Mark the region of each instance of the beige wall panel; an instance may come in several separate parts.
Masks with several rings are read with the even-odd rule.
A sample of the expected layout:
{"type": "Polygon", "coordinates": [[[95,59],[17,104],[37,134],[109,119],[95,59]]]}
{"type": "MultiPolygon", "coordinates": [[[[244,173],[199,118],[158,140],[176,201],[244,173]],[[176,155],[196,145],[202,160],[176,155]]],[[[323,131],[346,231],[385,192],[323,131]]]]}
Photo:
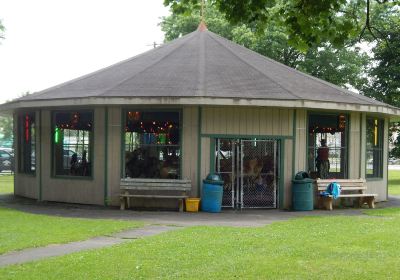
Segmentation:
{"type": "Polygon", "coordinates": [[[285,149],[285,152],[283,160],[284,160],[284,177],[282,178],[284,181],[283,185],[284,187],[284,196],[283,207],[280,208],[290,209],[292,204],[292,177],[294,172],[293,172],[292,168],[293,154],[292,149],[293,151],[293,140],[289,139],[286,139],[283,144],[283,148],[285,149]]]}
{"type": "Polygon", "coordinates": [[[120,184],[121,172],[121,142],[122,122],[121,117],[122,112],[120,107],[108,107],[108,148],[107,173],[108,205],[119,205],[120,184]]]}
{"type": "Polygon", "coordinates": [[[230,107],[226,109],[226,121],[227,119],[226,128],[226,132],[229,131],[230,131],[234,134],[238,134],[239,131],[237,125],[236,126],[237,122],[235,120],[235,115],[234,108],[230,107]]]}
{"type": "Polygon", "coordinates": [[[357,112],[352,112],[350,115],[349,143],[348,147],[349,151],[348,150],[349,162],[348,160],[349,167],[348,165],[349,178],[356,178],[354,179],[360,178],[360,167],[361,146],[360,142],[361,138],[361,114],[357,112]]]}
{"type": "Polygon", "coordinates": [[[360,158],[360,176],[361,178],[365,178],[366,176],[366,115],[365,113],[361,113],[361,125],[360,123],[361,131],[361,142],[360,149],[361,153],[360,158]]]}
{"type": "Polygon", "coordinates": [[[76,203],[104,205],[104,163],[105,159],[104,122],[104,108],[96,108],[94,111],[94,136],[93,179],[63,178],[54,178],[51,173],[51,145],[50,141],[51,129],[51,112],[46,110],[42,114],[43,121],[42,124],[42,138],[43,146],[42,157],[43,155],[42,166],[43,170],[42,175],[42,200],[76,203]]]}
{"type": "Polygon", "coordinates": [[[36,127],[35,135],[36,147],[36,152],[35,157],[36,167],[35,165],[36,170],[35,174],[29,174],[19,173],[18,169],[19,163],[19,143],[18,139],[21,137],[18,132],[18,114],[14,114],[13,118],[14,148],[14,164],[15,168],[14,187],[14,194],[21,196],[30,198],[35,199],[39,199],[40,185],[40,168],[39,164],[40,160],[40,114],[37,110],[35,113],[36,127]]]}
{"type": "Polygon", "coordinates": [[[182,179],[190,179],[192,183],[192,191],[191,196],[198,196],[197,189],[197,179],[196,172],[197,174],[197,169],[198,135],[198,107],[185,107],[183,110],[183,149],[182,168],[182,179]]]}
{"type": "Polygon", "coordinates": [[[19,174],[15,174],[14,185],[15,183],[14,194],[17,195],[34,199],[39,199],[39,179],[38,181],[39,176],[37,175],[31,175],[20,173],[19,174]]]}
{"type": "Polygon", "coordinates": [[[247,113],[247,108],[243,108],[245,107],[241,108],[237,108],[238,118],[239,118],[238,122],[239,126],[239,134],[242,135],[246,135],[247,133],[247,116],[246,111],[247,113]]]}
{"type": "Polygon", "coordinates": [[[205,107],[202,112],[202,133],[205,134],[251,135],[274,136],[291,136],[293,131],[293,109],[264,108],[258,107],[205,107]]]}
{"type": "Polygon", "coordinates": [[[296,132],[295,155],[295,168],[294,173],[298,172],[299,171],[306,171],[307,166],[306,163],[307,157],[307,153],[306,149],[307,145],[306,140],[307,142],[307,111],[302,109],[298,109],[296,113],[296,132]]]}

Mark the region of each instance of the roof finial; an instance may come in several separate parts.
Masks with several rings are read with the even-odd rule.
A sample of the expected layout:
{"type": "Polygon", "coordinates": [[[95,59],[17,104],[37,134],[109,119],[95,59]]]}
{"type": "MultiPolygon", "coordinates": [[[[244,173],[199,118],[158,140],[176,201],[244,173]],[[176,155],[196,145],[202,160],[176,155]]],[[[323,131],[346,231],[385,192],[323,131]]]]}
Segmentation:
{"type": "Polygon", "coordinates": [[[203,31],[207,30],[207,27],[205,23],[204,16],[204,8],[205,4],[204,1],[206,0],[201,0],[201,20],[199,25],[198,28],[199,31],[203,31]]]}

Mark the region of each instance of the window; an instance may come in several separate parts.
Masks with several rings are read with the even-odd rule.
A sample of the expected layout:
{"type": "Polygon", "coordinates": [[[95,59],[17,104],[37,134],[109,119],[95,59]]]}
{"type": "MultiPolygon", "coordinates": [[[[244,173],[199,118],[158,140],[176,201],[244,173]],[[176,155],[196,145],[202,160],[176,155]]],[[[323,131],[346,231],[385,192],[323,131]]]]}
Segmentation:
{"type": "Polygon", "coordinates": [[[180,116],[179,112],[159,112],[137,111],[127,111],[125,117],[125,133],[124,137],[125,143],[125,177],[134,178],[151,178],[174,179],[180,178],[180,159],[181,155],[180,138],[180,116]]]}
{"type": "Polygon", "coordinates": [[[91,162],[92,156],[92,142],[93,120],[93,113],[90,111],[65,111],[61,112],[53,112],[53,169],[54,175],[85,176],[91,176],[92,172],[92,166],[91,162]]]}
{"type": "Polygon", "coordinates": [[[35,113],[26,113],[24,114],[18,114],[18,127],[19,135],[18,133],[19,140],[18,138],[19,148],[19,158],[18,156],[19,161],[18,168],[20,173],[35,173],[35,146],[36,148],[35,141],[35,113]]]}
{"type": "Polygon", "coordinates": [[[348,170],[347,164],[348,160],[347,153],[347,135],[348,119],[347,115],[341,114],[309,114],[308,133],[308,167],[311,177],[324,179],[329,178],[347,178],[348,170]]]}
{"type": "Polygon", "coordinates": [[[367,178],[383,178],[383,154],[384,124],[384,120],[375,118],[367,118],[366,129],[366,174],[367,178]]]}

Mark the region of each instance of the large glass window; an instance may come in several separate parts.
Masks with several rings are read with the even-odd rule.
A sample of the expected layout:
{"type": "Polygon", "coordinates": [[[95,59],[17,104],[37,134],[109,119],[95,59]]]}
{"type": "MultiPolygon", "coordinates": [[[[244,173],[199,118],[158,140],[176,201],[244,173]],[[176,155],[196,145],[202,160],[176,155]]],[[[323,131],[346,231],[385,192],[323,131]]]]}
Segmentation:
{"type": "Polygon", "coordinates": [[[384,124],[384,120],[375,118],[367,118],[366,129],[366,176],[370,178],[372,177],[379,178],[383,178],[383,158],[384,124]]]}
{"type": "Polygon", "coordinates": [[[347,166],[348,159],[347,154],[348,150],[347,137],[348,118],[347,115],[341,114],[309,114],[308,133],[308,167],[311,177],[324,179],[329,178],[347,178],[348,167],[347,166]]]}
{"type": "Polygon", "coordinates": [[[34,173],[35,171],[35,126],[35,113],[24,113],[18,115],[18,129],[19,133],[18,134],[19,160],[18,169],[20,173],[34,173]]]}
{"type": "Polygon", "coordinates": [[[127,111],[125,117],[125,133],[124,137],[125,143],[125,177],[134,178],[152,178],[175,179],[180,178],[180,159],[181,155],[180,138],[180,116],[179,112],[127,111]]]}
{"type": "Polygon", "coordinates": [[[91,176],[92,172],[92,149],[93,113],[90,111],[65,111],[61,112],[53,112],[53,166],[55,175],[84,176],[91,176]]]}

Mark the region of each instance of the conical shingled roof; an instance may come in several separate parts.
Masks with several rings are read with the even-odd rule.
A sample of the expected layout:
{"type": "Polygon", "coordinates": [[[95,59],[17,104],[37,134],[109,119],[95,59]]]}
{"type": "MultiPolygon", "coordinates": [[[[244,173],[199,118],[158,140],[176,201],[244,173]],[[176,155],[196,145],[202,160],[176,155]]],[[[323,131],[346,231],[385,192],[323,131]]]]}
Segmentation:
{"type": "Polygon", "coordinates": [[[324,81],[305,74],[254,52],[219,36],[207,30],[198,30],[148,52],[60,85],[23,97],[16,101],[30,101],[85,98],[124,97],[195,97],[247,99],[287,100],[305,100],[380,106],[388,107],[388,105],[341,88],[324,81]]]}

